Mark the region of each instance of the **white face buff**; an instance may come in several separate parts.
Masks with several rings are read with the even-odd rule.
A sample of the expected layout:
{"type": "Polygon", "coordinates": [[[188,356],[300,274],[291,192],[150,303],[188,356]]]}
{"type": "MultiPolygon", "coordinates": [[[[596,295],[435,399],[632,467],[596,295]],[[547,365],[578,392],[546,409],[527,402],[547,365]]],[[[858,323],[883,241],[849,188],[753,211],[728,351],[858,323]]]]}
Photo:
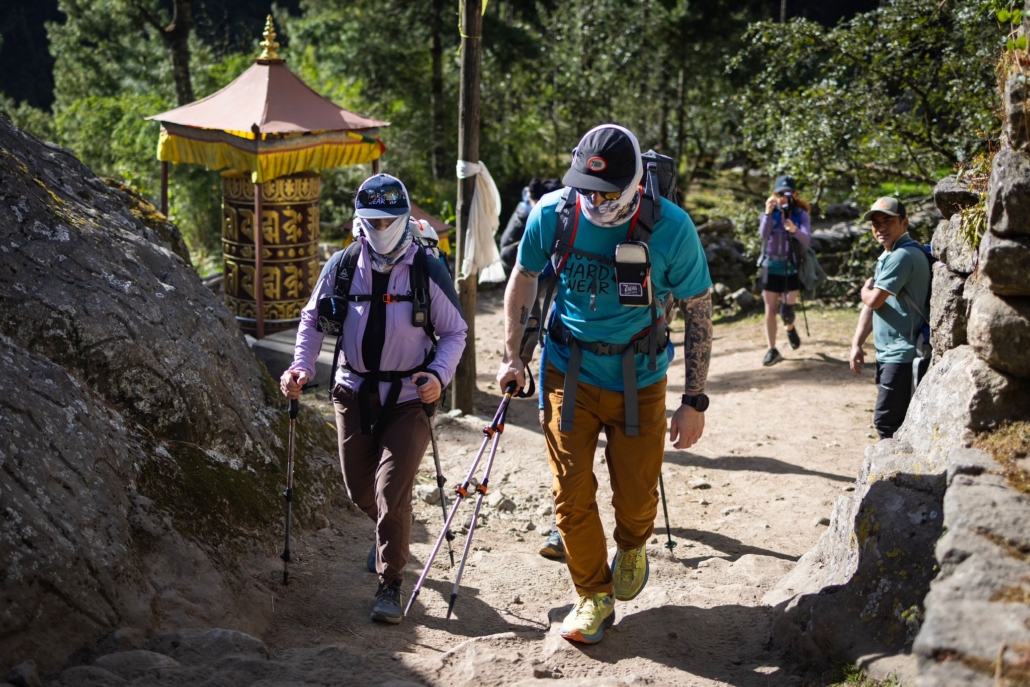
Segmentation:
{"type": "Polygon", "coordinates": [[[367,219],[359,218],[364,232],[372,250],[381,255],[388,255],[397,247],[403,237],[405,229],[408,223],[408,215],[406,214],[393,220],[385,230],[376,230],[367,219]]]}

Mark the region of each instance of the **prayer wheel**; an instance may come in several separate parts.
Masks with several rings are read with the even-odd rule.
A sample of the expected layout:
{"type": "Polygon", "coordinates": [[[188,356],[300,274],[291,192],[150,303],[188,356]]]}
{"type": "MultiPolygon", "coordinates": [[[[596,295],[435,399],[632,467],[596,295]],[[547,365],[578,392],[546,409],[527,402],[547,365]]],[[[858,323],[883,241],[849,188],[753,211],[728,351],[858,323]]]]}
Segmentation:
{"type": "MultiPolygon", "coordinates": [[[[320,221],[320,175],[313,172],[302,172],[268,180],[261,185],[262,205],[263,310],[266,334],[289,329],[298,325],[301,312],[315,288],[320,272],[318,245],[320,221]]],[[[223,285],[225,302],[244,331],[254,334],[256,330],[254,214],[255,208],[254,187],[249,174],[235,171],[222,172],[223,198],[222,214],[224,278],[223,285]]]]}

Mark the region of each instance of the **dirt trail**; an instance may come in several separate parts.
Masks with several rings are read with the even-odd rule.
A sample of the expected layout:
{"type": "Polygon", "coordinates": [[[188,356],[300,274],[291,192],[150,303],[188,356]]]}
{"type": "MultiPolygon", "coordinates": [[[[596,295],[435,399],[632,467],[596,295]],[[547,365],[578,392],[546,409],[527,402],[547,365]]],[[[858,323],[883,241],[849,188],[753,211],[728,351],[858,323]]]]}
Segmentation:
{"type": "MultiPolygon", "coordinates": [[[[564,677],[565,684],[782,685],[798,682],[780,657],[764,650],[771,612],[759,600],[819,538],[835,498],[850,488],[862,460],[864,447],[872,442],[871,411],[876,395],[870,372],[858,379],[846,368],[847,346],[856,318],[853,312],[810,313],[811,335],[797,352],[781,345],[787,360],[769,369],[760,366],[765,346],[758,319],[717,325],[708,391],[712,398],[704,439],[692,451],[667,450],[664,472],[675,550],[668,553],[660,508],[649,550],[651,573],[647,587],[635,601],[617,604],[618,621],[599,646],[569,645],[557,635],[558,625],[575,597],[566,567],[536,554],[550,525],[551,483],[534,399],[513,402],[491,484],[517,504],[511,515],[485,506],[486,522],[477,529],[453,619],[444,618],[455,572],[449,568],[444,549],[411,616],[396,628],[373,624],[368,616],[377,580],[363,569],[373,524],[363,515],[344,511],[331,517],[331,527],[298,538],[289,589],[276,585],[275,626],[264,639],[277,656],[295,649],[336,646],[364,656],[363,666],[411,681],[439,685],[501,685],[564,677]],[[687,485],[694,477],[705,480],[711,488],[694,489],[687,485]]],[[[493,377],[500,355],[502,326],[499,291],[482,294],[476,323],[479,380],[475,418],[440,418],[436,425],[443,465],[451,487],[463,476],[482,439],[481,429],[499,400],[493,377]]],[[[415,499],[416,522],[404,590],[406,598],[442,525],[440,508],[415,499]]],[[[597,454],[598,500],[609,539],[613,523],[602,438],[597,454]]],[[[684,378],[679,357],[670,370],[668,407],[677,406],[684,378]]],[[[431,456],[425,458],[419,480],[434,483],[431,456]]],[[[473,507],[465,503],[456,521],[467,521],[473,507]]],[[[267,574],[273,579],[279,571],[270,558],[267,574]]],[[[682,341],[681,322],[672,339],[682,341]]],[[[463,536],[454,541],[457,559],[463,536]]]]}

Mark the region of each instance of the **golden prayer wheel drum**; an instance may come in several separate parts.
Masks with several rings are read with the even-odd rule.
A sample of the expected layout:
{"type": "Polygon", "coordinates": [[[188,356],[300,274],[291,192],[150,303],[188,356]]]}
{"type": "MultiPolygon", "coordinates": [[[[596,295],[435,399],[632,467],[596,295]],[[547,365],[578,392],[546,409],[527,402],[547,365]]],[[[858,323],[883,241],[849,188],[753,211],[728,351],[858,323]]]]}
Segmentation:
{"type": "MultiPolygon", "coordinates": [[[[303,172],[266,181],[262,185],[263,284],[265,333],[270,333],[292,328],[298,324],[302,309],[310,298],[320,273],[318,249],[320,213],[320,175],[312,172],[303,172]]],[[[225,303],[234,314],[242,329],[253,335],[256,331],[254,215],[254,185],[246,172],[223,172],[223,247],[225,303]]]]}

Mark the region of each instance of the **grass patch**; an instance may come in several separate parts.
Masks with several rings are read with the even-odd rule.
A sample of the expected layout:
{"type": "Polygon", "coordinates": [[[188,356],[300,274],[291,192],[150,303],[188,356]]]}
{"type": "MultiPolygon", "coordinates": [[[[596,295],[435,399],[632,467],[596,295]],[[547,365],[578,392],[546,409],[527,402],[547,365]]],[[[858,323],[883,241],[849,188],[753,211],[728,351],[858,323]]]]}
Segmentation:
{"type": "Polygon", "coordinates": [[[891,676],[883,680],[878,680],[870,677],[859,667],[849,664],[840,664],[831,675],[828,682],[822,683],[829,687],[901,687],[901,683],[896,676],[891,676]]]}
{"type": "Polygon", "coordinates": [[[1030,421],[1008,422],[997,429],[978,435],[974,442],[973,446],[988,453],[1002,466],[1002,473],[1011,487],[1024,494],[1030,495],[1030,472],[1027,459],[1030,454],[1030,421]]]}

